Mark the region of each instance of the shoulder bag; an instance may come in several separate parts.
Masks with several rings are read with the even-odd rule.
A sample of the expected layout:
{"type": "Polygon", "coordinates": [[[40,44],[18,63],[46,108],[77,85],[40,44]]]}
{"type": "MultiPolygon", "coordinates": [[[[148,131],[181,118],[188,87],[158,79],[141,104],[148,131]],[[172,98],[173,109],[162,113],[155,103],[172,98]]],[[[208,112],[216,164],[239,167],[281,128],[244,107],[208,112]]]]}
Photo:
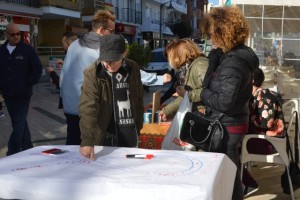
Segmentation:
{"type": "Polygon", "coordinates": [[[222,144],[224,132],[224,128],[220,121],[224,114],[222,114],[216,119],[211,119],[201,113],[197,112],[198,113],[187,112],[184,117],[183,122],[180,133],[180,139],[193,145],[197,148],[209,152],[221,152],[222,148],[222,144]]]}

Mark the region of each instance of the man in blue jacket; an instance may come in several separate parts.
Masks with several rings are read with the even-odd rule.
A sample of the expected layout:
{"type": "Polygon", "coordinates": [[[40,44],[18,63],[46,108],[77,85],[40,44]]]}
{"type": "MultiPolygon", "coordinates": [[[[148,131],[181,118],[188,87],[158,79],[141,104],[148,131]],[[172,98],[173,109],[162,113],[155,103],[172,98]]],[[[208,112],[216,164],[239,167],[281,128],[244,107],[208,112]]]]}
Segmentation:
{"type": "Polygon", "coordinates": [[[100,41],[100,37],[104,35],[113,34],[115,27],[115,16],[109,11],[100,11],[96,12],[92,19],[92,31],[85,34],[79,39],[75,40],[69,47],[65,58],[62,70],[60,76],[60,94],[62,98],[63,102],[63,107],[64,113],[66,117],[67,127],[67,134],[66,145],[81,145],[81,134],[79,124],[79,117],[78,110],[79,100],[81,92],[81,88],[83,80],[83,71],[90,65],[98,59],[99,55],[100,41]]]}
{"type": "Polygon", "coordinates": [[[7,41],[0,47],[0,89],[4,98],[7,109],[10,116],[13,130],[8,142],[8,147],[7,156],[14,154],[33,147],[30,132],[27,121],[27,116],[32,93],[32,88],[39,80],[42,73],[42,65],[38,56],[33,47],[24,43],[20,39],[21,37],[19,28],[17,24],[12,23],[7,25],[6,32],[7,41]]]}

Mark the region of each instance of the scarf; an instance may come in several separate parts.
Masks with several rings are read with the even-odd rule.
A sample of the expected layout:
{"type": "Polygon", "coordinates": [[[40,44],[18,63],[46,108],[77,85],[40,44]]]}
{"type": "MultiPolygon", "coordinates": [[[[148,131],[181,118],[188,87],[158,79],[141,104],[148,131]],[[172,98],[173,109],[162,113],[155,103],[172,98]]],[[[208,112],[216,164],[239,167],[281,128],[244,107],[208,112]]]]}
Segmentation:
{"type": "Polygon", "coordinates": [[[125,62],[123,62],[123,66],[116,72],[111,74],[112,89],[113,99],[115,125],[117,136],[117,142],[119,147],[137,147],[137,133],[136,129],[129,96],[130,96],[128,79],[129,81],[129,74],[126,68],[125,62]]]}
{"type": "Polygon", "coordinates": [[[95,32],[91,32],[93,31],[86,33],[85,33],[82,38],[79,39],[79,41],[80,45],[93,49],[99,49],[100,47],[100,38],[101,36],[95,32]]]}

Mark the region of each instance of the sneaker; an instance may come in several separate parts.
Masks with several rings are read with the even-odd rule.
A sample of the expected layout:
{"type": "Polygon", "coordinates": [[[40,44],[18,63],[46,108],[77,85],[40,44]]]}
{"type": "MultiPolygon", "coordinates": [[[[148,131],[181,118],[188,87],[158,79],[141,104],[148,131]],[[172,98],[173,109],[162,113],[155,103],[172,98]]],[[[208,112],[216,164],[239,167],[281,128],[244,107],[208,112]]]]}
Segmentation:
{"type": "Polygon", "coordinates": [[[245,186],[244,189],[244,197],[248,196],[252,194],[257,191],[258,191],[259,187],[257,186],[251,187],[253,186],[245,186]]]}
{"type": "Polygon", "coordinates": [[[5,116],[3,112],[0,112],[0,117],[4,117],[5,116]]]}

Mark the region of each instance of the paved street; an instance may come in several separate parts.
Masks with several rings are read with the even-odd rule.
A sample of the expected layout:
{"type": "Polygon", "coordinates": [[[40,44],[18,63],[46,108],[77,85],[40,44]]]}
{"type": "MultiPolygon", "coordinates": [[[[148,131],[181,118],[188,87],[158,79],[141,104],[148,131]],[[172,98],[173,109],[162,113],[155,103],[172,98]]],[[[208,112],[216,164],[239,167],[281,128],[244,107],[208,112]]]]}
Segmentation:
{"type": "MultiPolygon", "coordinates": [[[[49,82],[43,82],[34,86],[34,93],[32,98],[28,116],[28,121],[34,146],[47,145],[64,144],[66,136],[66,127],[65,118],[62,109],[58,109],[58,105],[59,95],[55,89],[55,86],[50,84],[49,82]]],[[[5,117],[0,119],[0,158],[5,156],[7,149],[7,143],[12,130],[9,116],[6,108],[4,103],[4,109],[5,117]]],[[[145,90],[144,101],[145,105],[152,101],[152,93],[158,90],[165,91],[168,89],[169,85],[165,85],[163,86],[155,86],[151,87],[148,94],[145,90]]]]}

